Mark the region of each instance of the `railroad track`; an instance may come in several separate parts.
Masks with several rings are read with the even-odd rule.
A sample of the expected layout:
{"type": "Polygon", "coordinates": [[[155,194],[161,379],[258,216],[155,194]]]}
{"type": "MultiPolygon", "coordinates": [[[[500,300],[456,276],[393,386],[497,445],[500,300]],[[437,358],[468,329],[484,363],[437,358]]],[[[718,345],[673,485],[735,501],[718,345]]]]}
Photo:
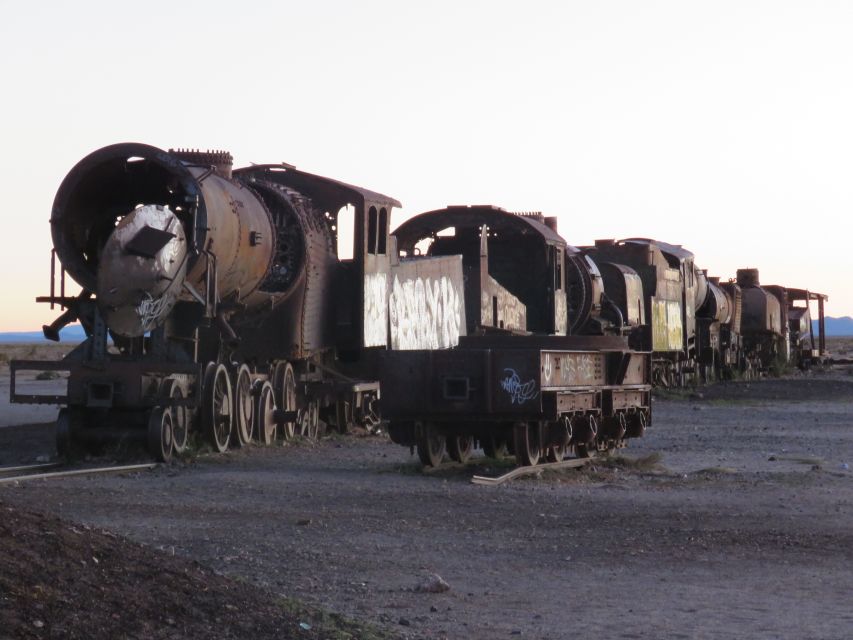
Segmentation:
{"type": "Polygon", "coordinates": [[[0,485],[32,480],[43,480],[83,475],[126,472],[150,469],[160,465],[156,463],[151,463],[124,465],[113,465],[109,466],[71,469],[62,469],[55,471],[47,471],[47,469],[57,469],[63,467],[62,463],[44,463],[42,464],[7,467],[0,467],[0,485]]]}

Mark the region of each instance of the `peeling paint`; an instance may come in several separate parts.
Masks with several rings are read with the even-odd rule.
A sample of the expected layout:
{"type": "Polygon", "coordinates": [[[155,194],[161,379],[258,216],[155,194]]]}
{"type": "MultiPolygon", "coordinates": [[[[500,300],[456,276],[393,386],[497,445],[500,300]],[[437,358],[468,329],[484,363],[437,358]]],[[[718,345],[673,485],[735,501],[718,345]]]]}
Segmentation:
{"type": "Polygon", "coordinates": [[[527,326],[526,306],[521,301],[502,286],[489,275],[486,285],[481,292],[481,326],[496,327],[511,330],[526,330],[527,326]],[[497,312],[497,318],[495,316],[494,302],[496,302],[497,312]]]}

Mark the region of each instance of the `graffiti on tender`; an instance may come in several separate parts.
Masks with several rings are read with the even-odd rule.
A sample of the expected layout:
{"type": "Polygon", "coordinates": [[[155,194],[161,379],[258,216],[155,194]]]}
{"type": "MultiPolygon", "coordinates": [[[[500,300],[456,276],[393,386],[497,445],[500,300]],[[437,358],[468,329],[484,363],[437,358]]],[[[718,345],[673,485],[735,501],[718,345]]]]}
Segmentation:
{"type": "Polygon", "coordinates": [[[395,274],[388,306],[390,315],[391,337],[391,349],[399,350],[449,348],[458,344],[461,329],[464,322],[462,297],[448,276],[405,279],[402,283],[395,274]]]}
{"type": "Polygon", "coordinates": [[[520,405],[527,401],[535,398],[538,394],[535,380],[531,379],[530,381],[522,383],[518,374],[513,368],[505,368],[504,373],[508,375],[500,382],[501,388],[509,394],[511,403],[520,405]]]}
{"type": "Polygon", "coordinates": [[[370,273],[365,275],[364,282],[364,306],[363,321],[364,343],[366,347],[387,346],[387,277],[385,273],[370,273]]]}
{"type": "Polygon", "coordinates": [[[541,364],[543,376],[543,384],[547,386],[583,386],[599,384],[603,384],[603,363],[600,354],[582,353],[584,352],[555,354],[544,352],[542,356],[541,364]]]}
{"type": "Polygon", "coordinates": [[[561,292],[556,292],[555,301],[555,333],[559,335],[567,335],[568,320],[567,297],[561,292]]]}

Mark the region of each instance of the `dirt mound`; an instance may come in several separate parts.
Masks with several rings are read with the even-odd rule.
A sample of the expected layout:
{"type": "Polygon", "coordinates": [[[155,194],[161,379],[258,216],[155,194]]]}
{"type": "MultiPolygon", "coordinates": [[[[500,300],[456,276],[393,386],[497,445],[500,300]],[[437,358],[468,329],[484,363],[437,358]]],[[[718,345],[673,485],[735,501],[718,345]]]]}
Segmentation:
{"type": "Polygon", "coordinates": [[[385,638],[376,631],[282,599],[259,588],[215,574],[199,565],[135,544],[107,532],[69,524],[52,517],[25,512],[0,501],[0,638],[82,638],[94,640],[120,638],[300,638],[385,638]]]}

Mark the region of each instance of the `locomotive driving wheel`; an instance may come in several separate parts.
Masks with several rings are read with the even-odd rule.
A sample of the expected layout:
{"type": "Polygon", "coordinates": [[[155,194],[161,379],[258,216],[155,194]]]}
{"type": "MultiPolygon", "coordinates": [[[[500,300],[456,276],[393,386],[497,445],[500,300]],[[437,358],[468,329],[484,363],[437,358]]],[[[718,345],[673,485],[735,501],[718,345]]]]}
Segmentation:
{"type": "Polygon", "coordinates": [[[75,444],[74,439],[82,421],[82,416],[80,410],[75,410],[69,407],[66,407],[59,410],[56,422],[56,442],[57,452],[60,457],[68,459],[74,458],[78,452],[75,444]]]}
{"type": "Polygon", "coordinates": [[[217,451],[221,453],[227,450],[230,441],[233,419],[233,403],[232,390],[227,369],[223,364],[210,363],[205,372],[203,385],[201,414],[203,429],[210,442],[217,451]]]}
{"type": "Polygon", "coordinates": [[[451,459],[457,462],[464,464],[470,458],[474,445],[474,440],[473,436],[447,436],[447,450],[451,459]]]}
{"type": "Polygon", "coordinates": [[[164,383],[162,393],[163,397],[170,399],[170,405],[169,410],[171,414],[172,429],[173,451],[176,454],[182,454],[186,449],[188,443],[189,425],[189,412],[186,406],[182,406],[175,403],[183,400],[185,396],[181,385],[174,379],[167,379],[164,383]]]}
{"type": "Polygon", "coordinates": [[[565,458],[567,446],[565,445],[552,445],[548,447],[546,458],[550,462],[561,462],[565,458]]]}
{"type": "MultiPolygon", "coordinates": [[[[273,374],[273,385],[275,394],[275,398],[279,408],[291,414],[296,411],[297,407],[295,375],[293,368],[290,363],[284,362],[278,362],[275,366],[273,374]]],[[[292,419],[282,423],[280,435],[285,441],[292,439],[295,433],[295,423],[292,419]]]]}
{"type": "Polygon", "coordinates": [[[147,436],[149,453],[159,462],[167,462],[171,459],[173,450],[173,426],[172,413],[168,407],[155,407],[149,414],[147,430],[147,436]]]}
{"type": "Polygon", "coordinates": [[[319,402],[316,400],[311,400],[298,412],[297,425],[298,431],[300,436],[313,440],[317,440],[319,436],[319,402]]]}
{"type": "Polygon", "coordinates": [[[238,367],[234,375],[234,399],[235,403],[234,420],[238,446],[244,446],[251,442],[253,429],[254,399],[252,393],[251,373],[249,367],[244,364],[238,367]]]}
{"type": "Polygon", "coordinates": [[[422,427],[422,432],[417,441],[417,451],[419,459],[424,466],[438,467],[441,463],[445,453],[446,445],[446,438],[440,435],[431,423],[424,423],[422,427]]]}
{"type": "Polygon", "coordinates": [[[256,425],[255,427],[260,441],[264,444],[268,445],[273,443],[276,438],[277,425],[275,419],[276,404],[275,403],[275,393],[270,382],[266,381],[259,385],[256,395],[256,403],[254,412],[256,425]]]}
{"type": "Polygon", "coordinates": [[[541,446],[540,443],[538,425],[531,423],[518,422],[513,428],[514,449],[518,465],[533,466],[539,462],[541,446]]]}

